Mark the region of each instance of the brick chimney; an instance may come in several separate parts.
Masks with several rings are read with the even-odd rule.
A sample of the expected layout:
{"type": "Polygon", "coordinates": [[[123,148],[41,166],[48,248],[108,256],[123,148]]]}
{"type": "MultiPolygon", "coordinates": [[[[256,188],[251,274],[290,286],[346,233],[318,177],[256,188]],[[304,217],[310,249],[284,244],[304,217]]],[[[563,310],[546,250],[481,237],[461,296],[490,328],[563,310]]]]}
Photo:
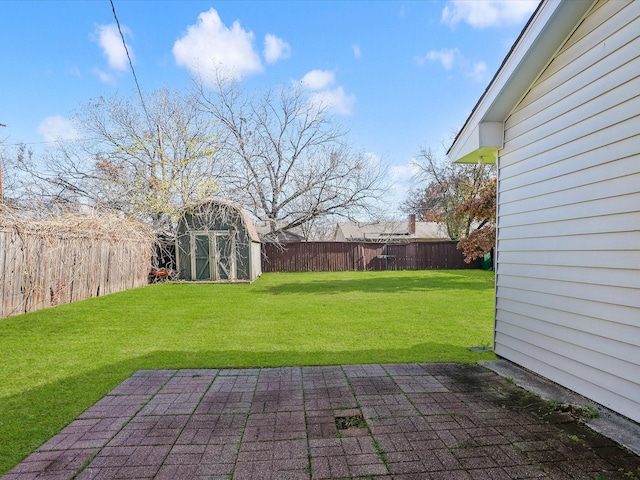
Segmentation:
{"type": "Polygon", "coordinates": [[[416,218],[415,214],[410,214],[408,220],[408,224],[409,234],[411,235],[415,235],[416,231],[416,218]]]}

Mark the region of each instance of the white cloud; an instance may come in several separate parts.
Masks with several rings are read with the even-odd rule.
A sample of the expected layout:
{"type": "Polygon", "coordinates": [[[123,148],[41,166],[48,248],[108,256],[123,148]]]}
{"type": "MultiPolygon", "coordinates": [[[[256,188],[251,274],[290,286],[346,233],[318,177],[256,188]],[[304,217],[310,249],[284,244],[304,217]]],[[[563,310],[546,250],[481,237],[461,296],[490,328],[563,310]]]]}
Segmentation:
{"type": "Polygon", "coordinates": [[[334,113],[341,115],[351,115],[353,112],[353,108],[355,104],[355,96],[346,94],[343,88],[340,86],[334,89],[321,91],[314,93],[311,97],[311,103],[318,105],[325,106],[334,113]]]}
{"type": "Polygon", "coordinates": [[[99,79],[102,83],[112,84],[112,85],[116,83],[116,80],[114,76],[96,67],[92,71],[99,79]]]}
{"type": "Polygon", "coordinates": [[[263,71],[263,67],[259,56],[254,49],[253,44],[254,36],[253,32],[244,30],[236,19],[230,28],[223,24],[216,10],[212,8],[206,12],[201,13],[196,24],[189,26],[186,33],[179,39],[175,43],[172,51],[177,65],[187,68],[192,75],[202,77],[203,79],[212,78],[221,67],[226,74],[236,78],[263,71]]]}
{"type": "Polygon", "coordinates": [[[406,200],[408,193],[415,187],[415,177],[419,171],[414,159],[410,159],[406,164],[390,166],[387,170],[388,191],[387,198],[388,203],[392,210],[398,210],[401,203],[406,200]]]}
{"type": "Polygon", "coordinates": [[[53,116],[47,117],[39,124],[37,131],[43,137],[44,141],[49,142],[60,140],[74,140],[79,138],[79,135],[72,121],[63,117],[58,115],[59,116],[53,116]]]}
{"type": "Polygon", "coordinates": [[[276,63],[280,59],[288,58],[290,55],[291,49],[289,44],[280,38],[272,34],[266,34],[264,42],[264,52],[263,52],[266,62],[270,64],[276,63]]]}
{"type": "Polygon", "coordinates": [[[363,157],[367,165],[371,167],[372,168],[377,168],[381,166],[382,162],[382,160],[379,155],[378,155],[374,152],[363,152],[363,157]]]}
{"type": "Polygon", "coordinates": [[[353,46],[352,44],[352,48],[354,56],[356,59],[360,59],[362,55],[360,46],[358,44],[354,44],[353,46]]]}
{"type": "Polygon", "coordinates": [[[456,48],[451,49],[444,49],[437,51],[432,50],[427,53],[426,56],[418,58],[418,63],[422,65],[427,62],[425,60],[433,61],[437,61],[441,63],[443,67],[447,70],[451,70],[453,66],[455,61],[460,57],[460,51],[456,48]]]}
{"type": "Polygon", "coordinates": [[[419,66],[423,66],[428,62],[439,62],[443,68],[449,71],[455,66],[465,75],[479,82],[485,80],[488,68],[485,62],[481,61],[475,62],[472,66],[470,61],[462,55],[457,48],[445,49],[434,51],[436,50],[429,51],[425,56],[415,57],[419,66]]]}
{"type": "Polygon", "coordinates": [[[520,23],[530,16],[540,2],[538,0],[450,0],[443,10],[441,18],[442,22],[453,27],[460,22],[464,22],[475,28],[485,28],[492,27],[511,26],[520,23]]]}
{"type": "Polygon", "coordinates": [[[304,75],[300,82],[304,87],[310,90],[320,90],[325,89],[329,87],[334,84],[335,80],[335,73],[330,71],[324,70],[312,70],[304,75]]]}
{"type": "Polygon", "coordinates": [[[351,94],[347,94],[342,86],[334,86],[336,82],[335,76],[335,72],[317,69],[307,72],[299,82],[302,87],[306,89],[314,92],[310,97],[311,103],[319,107],[327,108],[331,112],[341,115],[352,115],[355,102],[355,95],[351,94]]]}
{"type": "Polygon", "coordinates": [[[474,64],[473,69],[468,75],[478,82],[482,81],[485,79],[488,68],[484,61],[479,61],[474,64]]]}
{"type": "Polygon", "coordinates": [[[410,184],[418,173],[419,169],[414,159],[412,159],[404,165],[396,165],[389,168],[388,174],[392,184],[408,190],[410,184]]]}
{"type": "MultiPolygon", "coordinates": [[[[98,43],[107,59],[109,67],[115,70],[122,71],[128,69],[128,63],[127,54],[119,31],[116,24],[110,24],[108,25],[96,25],[94,38],[98,43]]],[[[126,35],[131,35],[131,31],[126,27],[122,26],[122,32],[126,35]]],[[[133,51],[130,45],[126,44],[133,61],[133,51]]]]}
{"type": "Polygon", "coordinates": [[[79,78],[82,78],[82,75],[79,68],[75,65],[67,69],[66,73],[71,76],[79,78]]]}

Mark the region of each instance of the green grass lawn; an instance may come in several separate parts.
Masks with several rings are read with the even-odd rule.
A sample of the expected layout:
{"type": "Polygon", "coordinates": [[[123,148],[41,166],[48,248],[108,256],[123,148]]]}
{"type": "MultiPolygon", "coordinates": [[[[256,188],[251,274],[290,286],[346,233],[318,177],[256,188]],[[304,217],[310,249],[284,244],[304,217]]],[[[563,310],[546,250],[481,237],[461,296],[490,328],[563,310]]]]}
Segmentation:
{"type": "Polygon", "coordinates": [[[132,373],[140,369],[246,367],[411,362],[474,362],[495,357],[490,352],[471,352],[466,347],[492,344],[494,272],[464,270],[452,271],[357,272],[294,274],[266,274],[252,284],[159,284],[0,320],[0,477],[30,453],[132,373]]]}

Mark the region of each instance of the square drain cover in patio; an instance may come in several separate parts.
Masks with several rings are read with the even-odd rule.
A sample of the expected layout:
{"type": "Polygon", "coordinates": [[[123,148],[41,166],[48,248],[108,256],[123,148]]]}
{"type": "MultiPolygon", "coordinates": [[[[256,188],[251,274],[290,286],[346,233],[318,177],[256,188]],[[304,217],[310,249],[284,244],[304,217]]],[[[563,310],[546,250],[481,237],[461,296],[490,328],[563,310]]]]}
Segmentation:
{"type": "Polygon", "coordinates": [[[336,416],[335,419],[336,427],[340,430],[346,430],[352,428],[366,428],[367,425],[362,414],[355,414],[357,415],[341,416],[336,416]]]}

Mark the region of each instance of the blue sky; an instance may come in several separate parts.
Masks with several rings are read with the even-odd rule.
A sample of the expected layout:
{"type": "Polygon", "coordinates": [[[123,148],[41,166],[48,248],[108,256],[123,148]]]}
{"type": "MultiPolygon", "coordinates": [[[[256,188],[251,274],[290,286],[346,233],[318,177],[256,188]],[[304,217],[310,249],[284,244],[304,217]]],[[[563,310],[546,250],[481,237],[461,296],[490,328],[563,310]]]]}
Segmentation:
{"type": "MultiPolygon", "coordinates": [[[[251,90],[302,80],[314,93],[330,100],[337,118],[350,128],[350,142],[355,149],[368,152],[389,166],[391,205],[402,199],[412,173],[411,162],[422,146],[438,149],[450,143],[452,131],[461,127],[537,4],[537,0],[405,1],[171,1],[113,0],[141,88],[148,91],[161,87],[189,89],[193,75],[207,74],[215,63],[231,68],[251,90]]],[[[75,109],[92,98],[110,94],[134,95],[135,86],[109,0],[61,1],[4,0],[0,2],[0,125],[0,138],[8,145],[24,142],[37,150],[59,137],[69,139],[76,136],[70,120],[75,109]]]]}

